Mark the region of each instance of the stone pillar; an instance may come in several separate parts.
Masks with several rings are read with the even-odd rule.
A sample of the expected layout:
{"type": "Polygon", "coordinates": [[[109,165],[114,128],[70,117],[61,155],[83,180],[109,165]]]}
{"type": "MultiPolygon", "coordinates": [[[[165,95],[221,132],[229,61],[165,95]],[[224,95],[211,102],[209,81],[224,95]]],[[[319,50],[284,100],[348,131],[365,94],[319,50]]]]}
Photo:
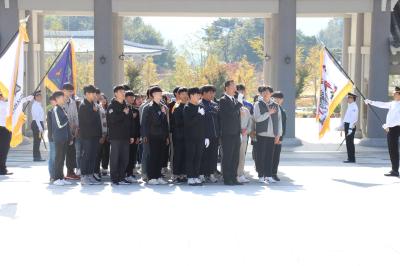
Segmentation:
{"type": "Polygon", "coordinates": [[[273,27],[277,30],[276,50],[274,52],[276,60],[273,61],[277,69],[276,88],[284,93],[285,97],[285,102],[284,107],[287,113],[287,122],[286,141],[293,145],[300,144],[299,140],[295,139],[295,119],[296,97],[295,78],[296,80],[296,0],[279,0],[279,13],[277,16],[277,25],[273,27]]]}
{"type": "MultiPolygon", "coordinates": [[[[369,67],[368,98],[373,100],[382,101],[388,101],[388,83],[390,63],[389,38],[390,36],[390,19],[391,17],[389,5],[386,6],[386,10],[382,12],[382,0],[373,0],[373,11],[371,15],[371,31],[370,40],[371,44],[370,49],[369,67]]],[[[381,126],[383,125],[381,121],[385,121],[385,117],[386,111],[384,110],[369,106],[367,112],[366,140],[365,138],[360,144],[370,146],[380,146],[385,145],[385,133],[381,126]],[[378,119],[370,108],[374,108],[380,119],[378,119]]]]}
{"type": "Polygon", "coordinates": [[[17,31],[19,26],[19,18],[18,1],[9,1],[9,6],[7,9],[5,6],[5,2],[2,0],[0,0],[0,53],[5,48],[7,44],[12,38],[17,31]]]}
{"type": "Polygon", "coordinates": [[[113,39],[114,35],[112,6],[112,0],[97,0],[93,1],[94,7],[94,77],[95,85],[99,88],[110,98],[114,95],[112,90],[114,74],[113,57],[119,55],[114,55],[114,43],[113,39]]]}
{"type": "Polygon", "coordinates": [[[114,28],[113,37],[113,71],[114,69],[113,76],[113,85],[121,84],[124,83],[124,61],[120,59],[120,55],[122,55],[124,51],[123,34],[123,17],[119,16],[117,15],[119,14],[113,14],[113,30],[114,28]]]}
{"type": "MultiPolygon", "coordinates": [[[[349,71],[349,52],[351,32],[351,18],[345,17],[343,20],[344,27],[343,30],[343,36],[342,57],[342,66],[344,70],[350,74],[349,71]]],[[[347,102],[346,97],[341,103],[341,117],[343,120],[346,111],[347,109],[347,102]]]]}
{"type": "Polygon", "coordinates": [[[271,80],[272,78],[272,60],[271,62],[273,52],[272,49],[272,36],[271,32],[272,28],[271,22],[271,18],[264,18],[264,48],[263,69],[263,83],[266,84],[272,84],[271,80]]]}
{"type": "MultiPolygon", "coordinates": [[[[38,12],[37,17],[37,29],[38,49],[39,49],[38,54],[38,71],[40,79],[42,78],[46,71],[45,66],[44,45],[44,16],[38,12]]],[[[49,93],[52,93],[50,91],[46,90],[46,89],[43,83],[41,85],[41,90],[43,97],[43,103],[45,107],[47,104],[47,97],[49,93]]]]}

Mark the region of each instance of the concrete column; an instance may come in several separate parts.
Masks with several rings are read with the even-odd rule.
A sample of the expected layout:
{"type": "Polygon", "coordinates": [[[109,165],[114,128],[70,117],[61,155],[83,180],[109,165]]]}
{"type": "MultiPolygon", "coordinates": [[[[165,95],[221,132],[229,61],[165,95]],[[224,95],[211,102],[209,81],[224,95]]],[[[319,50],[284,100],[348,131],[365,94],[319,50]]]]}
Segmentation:
{"type": "Polygon", "coordinates": [[[112,6],[112,0],[97,0],[93,1],[94,7],[94,77],[95,85],[103,91],[109,98],[113,96],[113,91],[112,93],[114,73],[113,56],[119,56],[113,54],[114,48],[113,50],[114,43],[113,39],[114,35],[112,6]]]}
{"type": "Polygon", "coordinates": [[[279,0],[279,13],[277,17],[277,24],[275,28],[277,31],[277,37],[276,50],[274,50],[276,59],[273,63],[276,64],[277,70],[276,88],[284,93],[285,97],[285,102],[284,107],[287,113],[287,124],[286,139],[293,144],[300,144],[300,141],[295,139],[295,118],[296,96],[295,82],[296,74],[296,0],[279,0]]]}
{"type": "Polygon", "coordinates": [[[114,69],[113,76],[113,85],[125,83],[124,82],[124,61],[119,58],[119,56],[123,54],[124,45],[123,42],[123,17],[119,16],[117,15],[119,14],[113,14],[113,30],[114,28],[113,37],[113,71],[114,69]]]}
{"type": "Polygon", "coordinates": [[[273,53],[272,48],[272,32],[271,34],[272,27],[272,23],[271,18],[264,18],[264,56],[268,55],[268,58],[263,57],[263,78],[264,84],[272,84],[271,80],[272,78],[272,57],[273,53]]]}
{"type": "Polygon", "coordinates": [[[17,31],[19,26],[19,20],[18,1],[9,1],[9,7],[5,9],[5,5],[4,0],[0,0],[0,51],[3,51],[7,44],[17,31]]]}
{"type": "MultiPolygon", "coordinates": [[[[388,83],[390,63],[389,39],[390,35],[390,19],[391,17],[389,5],[386,6],[386,10],[382,12],[382,0],[373,0],[373,11],[371,15],[371,40],[369,67],[368,98],[379,101],[388,101],[388,83]]],[[[385,118],[386,111],[378,108],[368,107],[367,114],[366,138],[362,142],[363,145],[374,146],[380,146],[385,145],[385,133],[381,126],[385,118]],[[371,110],[373,108],[380,118],[379,120],[371,110]]]]}
{"type": "MultiPolygon", "coordinates": [[[[40,79],[42,78],[46,71],[45,66],[44,45],[44,17],[41,13],[37,14],[37,32],[38,50],[39,48],[38,55],[38,70],[40,79]]],[[[46,90],[46,89],[43,83],[41,86],[41,90],[43,97],[43,103],[45,107],[47,104],[47,96],[50,92],[46,90]]]]}
{"type": "MultiPolygon", "coordinates": [[[[349,73],[349,51],[351,35],[351,18],[345,17],[343,20],[344,27],[343,32],[343,36],[342,57],[342,67],[343,67],[345,71],[349,73]]],[[[341,104],[341,117],[343,120],[346,111],[347,109],[347,101],[348,100],[344,99],[341,104]]]]}

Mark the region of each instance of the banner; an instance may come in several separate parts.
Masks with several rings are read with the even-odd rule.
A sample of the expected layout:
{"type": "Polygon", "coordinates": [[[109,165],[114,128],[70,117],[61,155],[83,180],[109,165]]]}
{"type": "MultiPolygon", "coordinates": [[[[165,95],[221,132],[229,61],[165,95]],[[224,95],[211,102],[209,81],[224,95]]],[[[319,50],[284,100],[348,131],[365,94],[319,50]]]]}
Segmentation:
{"type": "Polygon", "coordinates": [[[12,147],[16,147],[23,141],[22,128],[23,125],[26,120],[26,116],[23,112],[24,72],[24,43],[30,42],[26,30],[26,22],[21,22],[18,33],[8,48],[0,58],[0,89],[2,93],[8,101],[8,112],[6,118],[6,128],[13,133],[10,145],[12,147]]]}
{"type": "Polygon", "coordinates": [[[330,129],[330,120],[331,116],[334,112],[335,108],[339,105],[345,96],[351,91],[352,91],[353,85],[352,81],[342,72],[342,68],[340,67],[326,48],[323,48],[321,52],[320,64],[321,68],[321,79],[320,94],[317,109],[317,115],[316,117],[319,124],[319,138],[322,138],[326,132],[330,129]]]}
{"type": "Polygon", "coordinates": [[[74,87],[74,93],[76,94],[77,85],[76,82],[76,59],[75,54],[74,45],[72,40],[70,40],[67,45],[63,51],[61,51],[62,54],[59,59],[55,64],[49,71],[46,77],[44,82],[46,88],[53,92],[60,90],[65,83],[71,83],[74,87]]]}

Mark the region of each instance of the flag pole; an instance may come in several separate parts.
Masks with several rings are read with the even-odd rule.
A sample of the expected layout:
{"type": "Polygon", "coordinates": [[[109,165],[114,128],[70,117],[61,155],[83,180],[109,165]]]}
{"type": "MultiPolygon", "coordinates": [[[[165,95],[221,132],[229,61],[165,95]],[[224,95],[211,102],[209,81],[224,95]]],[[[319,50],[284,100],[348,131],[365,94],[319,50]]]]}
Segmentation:
{"type": "MultiPolygon", "coordinates": [[[[58,59],[61,55],[69,43],[69,40],[64,46],[52,63],[51,65],[41,79],[39,83],[31,95],[33,95],[38,91],[44,80],[50,71],[57,61],[58,59]]],[[[23,113],[25,111],[28,106],[30,102],[28,102],[23,109],[23,113]]]]}
{"type": "MultiPolygon", "coordinates": [[[[343,74],[350,80],[354,87],[363,99],[365,100],[367,99],[363,94],[358,88],[355,84],[353,80],[351,78],[343,68],[339,62],[338,62],[334,56],[326,46],[324,44],[324,48],[332,58],[337,65],[340,69],[343,74]]],[[[374,109],[372,105],[368,104],[371,108],[371,110],[376,117],[380,122],[381,124],[385,124],[384,123],[380,117],[378,115],[374,109]]]]}

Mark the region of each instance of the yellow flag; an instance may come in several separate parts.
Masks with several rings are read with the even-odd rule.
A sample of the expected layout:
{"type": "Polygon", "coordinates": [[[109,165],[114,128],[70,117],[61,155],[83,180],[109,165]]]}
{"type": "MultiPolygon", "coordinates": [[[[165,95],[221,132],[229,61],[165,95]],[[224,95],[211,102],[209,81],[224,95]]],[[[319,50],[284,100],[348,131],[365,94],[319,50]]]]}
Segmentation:
{"type": "Polygon", "coordinates": [[[11,147],[15,147],[21,143],[23,139],[22,130],[22,126],[26,120],[26,116],[23,112],[23,101],[24,67],[24,43],[29,42],[28,36],[26,30],[26,22],[21,22],[18,33],[13,41],[7,50],[0,59],[0,90],[8,101],[8,112],[6,118],[6,128],[13,133],[10,145],[11,147]]]}
{"type": "Polygon", "coordinates": [[[335,108],[339,105],[345,96],[352,90],[353,86],[352,82],[343,72],[341,68],[335,61],[332,57],[330,53],[324,48],[321,52],[321,78],[320,95],[318,104],[317,109],[317,119],[319,123],[320,128],[319,133],[319,138],[322,138],[326,132],[330,129],[330,120],[331,116],[334,112],[335,108]]]}

